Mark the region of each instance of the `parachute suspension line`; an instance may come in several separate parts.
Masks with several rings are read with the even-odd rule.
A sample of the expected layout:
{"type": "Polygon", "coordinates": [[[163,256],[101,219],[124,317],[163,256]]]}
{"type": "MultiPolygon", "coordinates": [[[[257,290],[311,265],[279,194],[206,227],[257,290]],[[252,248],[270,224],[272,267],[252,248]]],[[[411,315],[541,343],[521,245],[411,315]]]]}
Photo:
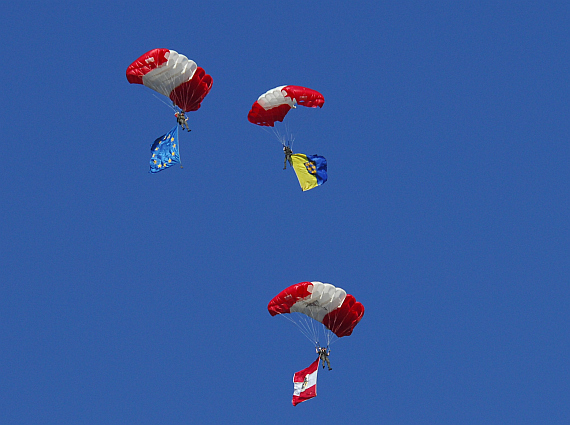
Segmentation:
{"type": "MultiPolygon", "coordinates": [[[[333,342],[337,339],[335,334],[323,324],[321,322],[321,324],[326,342],[326,348],[328,349],[332,343],[333,342]]],[[[327,308],[324,309],[328,312],[327,308]]],[[[332,327],[334,328],[334,323],[332,327]]]]}
{"type": "MultiPolygon", "coordinates": [[[[326,348],[328,349],[332,343],[333,337],[336,336],[333,332],[326,328],[326,327],[323,323],[323,327],[326,338],[327,346],[326,348]]],[[[334,322],[333,325],[331,326],[334,330],[334,322]]],[[[335,320],[336,322],[336,317],[335,320]]]]}
{"type": "Polygon", "coordinates": [[[308,324],[308,320],[307,320],[299,315],[299,320],[297,321],[293,319],[293,318],[286,314],[279,314],[279,316],[281,316],[285,318],[294,324],[300,330],[303,335],[313,343],[316,344],[317,342],[313,336],[313,334],[310,329],[310,327],[308,324]]]}
{"type": "MultiPolygon", "coordinates": [[[[313,325],[313,332],[314,332],[316,336],[315,338],[319,344],[320,346],[320,338],[321,334],[320,332],[321,326],[323,329],[323,336],[326,340],[326,328],[322,326],[322,323],[321,323],[316,320],[312,321],[311,320],[311,325],[313,325]]],[[[312,316],[316,317],[318,313],[319,308],[315,306],[316,307],[310,307],[311,312],[311,316],[312,316]]]]}
{"type": "Polygon", "coordinates": [[[153,96],[161,102],[168,106],[170,108],[175,112],[178,112],[178,108],[173,105],[169,104],[159,97],[152,93],[153,96]]]}
{"type": "Polygon", "coordinates": [[[293,144],[295,140],[295,136],[292,133],[289,126],[289,123],[286,123],[285,125],[287,136],[287,141],[288,145],[291,149],[293,148],[293,144]]]}
{"type": "MultiPolygon", "coordinates": [[[[290,130],[289,123],[283,123],[284,130],[284,134],[281,134],[277,131],[279,141],[280,141],[283,146],[292,149],[294,140],[294,136],[292,134],[290,130]]],[[[274,127],[274,131],[276,131],[275,129],[274,127]]]]}
{"type": "MultiPolygon", "coordinates": [[[[312,337],[312,341],[316,344],[318,344],[319,336],[318,329],[316,326],[316,321],[309,317],[303,314],[299,313],[298,312],[298,316],[304,323],[304,325],[307,330],[308,334],[312,337]]],[[[313,312],[311,312],[311,315],[313,315],[313,312]]]]}
{"type": "Polygon", "coordinates": [[[334,334],[323,324],[321,324],[324,336],[325,337],[326,347],[327,348],[330,346],[332,337],[334,334]]]}
{"type": "MultiPolygon", "coordinates": [[[[336,327],[341,327],[344,323],[345,317],[343,317],[340,321],[340,322],[336,319],[338,319],[338,315],[337,315],[334,320],[331,327],[334,329],[338,328],[336,327]]],[[[339,338],[333,338],[336,336],[332,331],[329,340],[329,344],[333,344],[331,343],[334,342],[339,338]]]]}
{"type": "Polygon", "coordinates": [[[286,141],[286,136],[282,135],[280,131],[274,127],[270,127],[272,128],[270,129],[266,127],[262,127],[264,131],[265,131],[270,134],[274,134],[273,135],[279,142],[284,147],[286,146],[285,139],[286,141]]]}
{"type": "Polygon", "coordinates": [[[330,339],[328,335],[330,331],[316,319],[319,315],[319,306],[306,305],[309,310],[309,315],[313,319],[309,319],[307,316],[303,315],[302,316],[306,322],[308,327],[310,327],[310,331],[313,336],[314,343],[316,348],[320,348],[321,344],[321,336],[327,341],[330,339]],[[320,330],[322,326],[323,334],[321,334],[320,330]]]}
{"type": "Polygon", "coordinates": [[[336,336],[333,332],[328,329],[314,318],[318,317],[318,313],[319,307],[308,305],[309,313],[308,315],[296,312],[292,312],[291,314],[287,314],[281,315],[294,324],[306,338],[310,340],[315,346],[317,348],[321,347],[321,343],[326,343],[327,349],[334,340],[336,336]]]}
{"type": "Polygon", "coordinates": [[[266,127],[262,127],[267,133],[272,133],[282,146],[292,148],[294,139],[294,136],[291,134],[288,123],[283,123],[282,128],[283,126],[283,133],[277,128],[275,126],[270,128],[266,127]]]}
{"type": "MultiPolygon", "coordinates": [[[[168,98],[168,94],[169,92],[172,88],[172,77],[168,78],[170,79],[163,80],[161,77],[158,81],[154,81],[158,89],[157,91],[162,94],[168,98]]],[[[179,109],[171,99],[172,104],[169,104],[161,99],[160,99],[163,103],[167,104],[173,111],[178,112],[178,108],[179,109]]]]}

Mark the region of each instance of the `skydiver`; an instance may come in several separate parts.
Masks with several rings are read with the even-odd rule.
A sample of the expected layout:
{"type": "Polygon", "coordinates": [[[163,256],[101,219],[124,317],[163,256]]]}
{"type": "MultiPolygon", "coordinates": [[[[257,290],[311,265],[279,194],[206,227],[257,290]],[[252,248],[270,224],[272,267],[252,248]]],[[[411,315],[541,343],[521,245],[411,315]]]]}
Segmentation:
{"type": "Polygon", "coordinates": [[[291,156],[293,153],[292,149],[288,146],[285,146],[284,144],[283,148],[284,154],[285,152],[284,167],[284,171],[286,168],[287,163],[288,161],[291,166],[293,165],[292,162],[291,156]]]}
{"type": "Polygon", "coordinates": [[[188,122],[188,117],[186,117],[183,111],[181,111],[175,113],[175,116],[177,119],[178,124],[182,127],[183,131],[185,128],[188,132],[192,131],[189,129],[188,122]]]}
{"type": "Polygon", "coordinates": [[[327,363],[329,372],[331,370],[332,370],[328,356],[330,355],[330,349],[326,350],[328,349],[324,347],[320,347],[316,346],[316,351],[319,356],[319,357],[322,362],[322,366],[324,370],[325,365],[325,361],[327,363]]]}

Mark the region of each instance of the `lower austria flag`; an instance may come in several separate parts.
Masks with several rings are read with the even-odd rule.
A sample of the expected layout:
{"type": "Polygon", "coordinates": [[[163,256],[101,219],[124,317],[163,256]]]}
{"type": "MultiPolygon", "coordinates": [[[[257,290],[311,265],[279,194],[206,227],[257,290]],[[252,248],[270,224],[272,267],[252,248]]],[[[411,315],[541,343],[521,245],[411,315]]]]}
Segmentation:
{"type": "Polygon", "coordinates": [[[326,182],[328,177],[327,172],[327,161],[324,157],[316,155],[294,154],[291,157],[291,161],[301,187],[303,191],[305,191],[321,185],[326,182]]]}
{"type": "Polygon", "coordinates": [[[292,402],[294,406],[300,403],[317,396],[316,390],[318,367],[320,358],[317,358],[310,366],[294,374],[293,383],[294,381],[294,390],[292,402]]]}

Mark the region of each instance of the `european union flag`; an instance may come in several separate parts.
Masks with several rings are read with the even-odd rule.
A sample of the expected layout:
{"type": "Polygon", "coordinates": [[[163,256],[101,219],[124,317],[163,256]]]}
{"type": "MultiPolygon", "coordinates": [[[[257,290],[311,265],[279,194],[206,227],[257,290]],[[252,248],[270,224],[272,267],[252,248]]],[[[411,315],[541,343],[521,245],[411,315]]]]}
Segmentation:
{"type": "Polygon", "coordinates": [[[156,173],[165,169],[175,164],[180,163],[179,149],[178,144],[178,124],[174,128],[164,135],[155,140],[151,147],[152,156],[150,160],[150,173],[156,173]]]}
{"type": "Polygon", "coordinates": [[[302,189],[304,191],[308,190],[326,183],[328,177],[327,172],[327,162],[324,157],[316,155],[294,154],[291,157],[293,166],[302,189]]]}

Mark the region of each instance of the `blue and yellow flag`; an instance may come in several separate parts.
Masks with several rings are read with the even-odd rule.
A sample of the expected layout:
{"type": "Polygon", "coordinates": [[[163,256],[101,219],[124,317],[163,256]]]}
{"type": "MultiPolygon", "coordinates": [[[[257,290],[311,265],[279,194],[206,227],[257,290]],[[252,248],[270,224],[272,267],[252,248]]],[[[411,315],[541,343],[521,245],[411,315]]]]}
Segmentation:
{"type": "Polygon", "coordinates": [[[324,157],[316,155],[294,154],[291,157],[293,166],[302,189],[304,191],[308,190],[321,185],[327,181],[327,162],[324,157]]]}
{"type": "Polygon", "coordinates": [[[151,150],[152,156],[150,160],[150,173],[156,173],[165,169],[175,164],[180,163],[179,149],[178,144],[178,124],[174,128],[164,135],[156,139],[151,146],[151,150]]]}

